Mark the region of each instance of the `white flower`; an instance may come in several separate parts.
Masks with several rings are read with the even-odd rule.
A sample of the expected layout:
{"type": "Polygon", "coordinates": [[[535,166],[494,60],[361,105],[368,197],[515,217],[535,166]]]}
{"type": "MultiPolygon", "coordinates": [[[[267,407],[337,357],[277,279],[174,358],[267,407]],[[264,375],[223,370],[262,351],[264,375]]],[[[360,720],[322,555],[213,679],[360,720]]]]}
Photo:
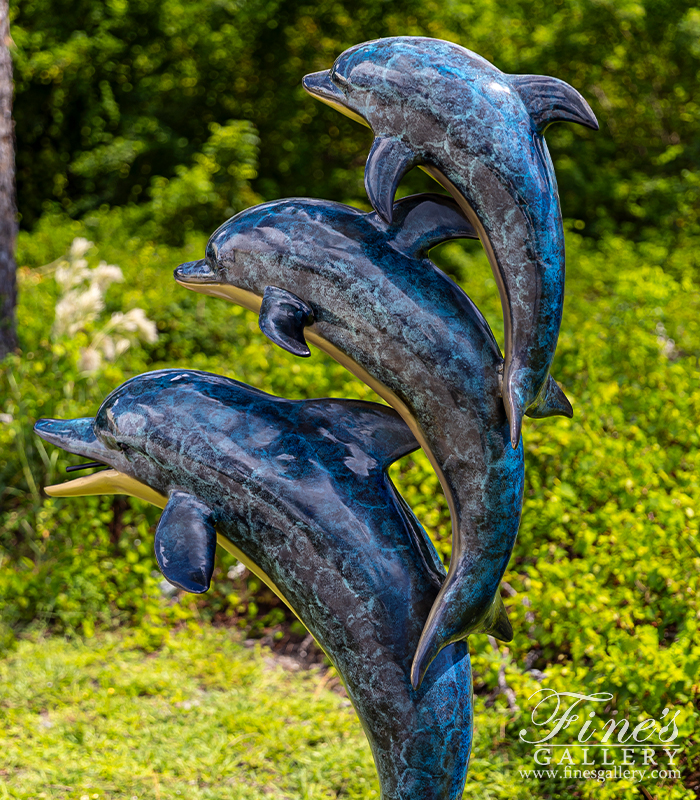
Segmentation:
{"type": "Polygon", "coordinates": [[[102,358],[100,352],[92,347],[82,348],[78,367],[81,372],[93,372],[99,369],[102,358]]]}
{"type": "Polygon", "coordinates": [[[69,254],[69,259],[78,259],[85,255],[85,254],[93,245],[93,243],[82,237],[75,237],[70,247],[69,254]]]}
{"type": "MultiPolygon", "coordinates": [[[[87,261],[83,256],[94,245],[86,239],[75,238],[67,257],[58,263],[55,274],[55,278],[62,291],[55,308],[53,334],[56,338],[73,336],[90,323],[97,321],[105,307],[104,294],[110,284],[125,280],[120,267],[101,261],[95,269],[90,269],[87,261]]],[[[96,331],[89,346],[80,350],[79,369],[84,372],[93,372],[100,368],[103,359],[114,361],[129,348],[136,339],[150,343],[157,341],[158,337],[155,323],[147,317],[143,309],[135,308],[124,313],[118,312],[113,314],[108,322],[96,331]]]]}
{"type": "Polygon", "coordinates": [[[118,266],[108,264],[102,260],[97,267],[90,272],[90,279],[92,283],[97,285],[103,293],[109,285],[115,282],[123,282],[124,278],[122,271],[118,266]]]}
{"type": "Polygon", "coordinates": [[[129,340],[125,338],[120,338],[122,339],[117,340],[115,347],[115,359],[128,350],[131,344],[129,340]]]}
{"type": "Polygon", "coordinates": [[[154,343],[158,338],[157,329],[155,323],[146,317],[144,310],[140,308],[133,308],[124,314],[117,312],[113,314],[109,326],[115,330],[134,333],[137,333],[140,338],[149,343],[154,343]]]}
{"type": "Polygon", "coordinates": [[[88,267],[88,262],[84,259],[80,259],[75,261],[62,261],[57,268],[55,274],[55,279],[64,292],[76,286],[85,280],[91,275],[91,271],[88,267]]]}
{"type": "Polygon", "coordinates": [[[246,569],[245,564],[238,562],[230,567],[227,573],[227,577],[231,580],[234,580],[239,578],[245,573],[246,569]]]}
{"type": "Polygon", "coordinates": [[[58,337],[62,335],[72,336],[88,323],[96,318],[104,308],[104,302],[98,286],[92,285],[85,291],[72,290],[63,296],[56,305],[54,327],[54,335],[58,337]]]}
{"type": "MultiPolygon", "coordinates": [[[[107,360],[112,361],[115,359],[116,350],[114,341],[111,336],[106,335],[100,342],[99,346],[104,356],[107,360]]],[[[95,346],[95,341],[93,341],[93,346],[95,346]]]]}

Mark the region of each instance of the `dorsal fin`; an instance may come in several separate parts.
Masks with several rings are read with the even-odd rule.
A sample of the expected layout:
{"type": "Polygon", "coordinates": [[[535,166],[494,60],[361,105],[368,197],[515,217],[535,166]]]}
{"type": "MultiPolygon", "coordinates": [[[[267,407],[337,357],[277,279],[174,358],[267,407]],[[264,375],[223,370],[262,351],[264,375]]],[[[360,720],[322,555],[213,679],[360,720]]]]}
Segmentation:
{"type": "Polygon", "coordinates": [[[538,131],[542,133],[549,124],[556,122],[574,122],[597,131],[599,126],[596,118],[588,103],[576,89],[560,79],[541,75],[507,75],[507,80],[516,89],[527,109],[538,131]]]}
{"type": "Polygon", "coordinates": [[[403,419],[390,407],[372,403],[372,408],[366,416],[363,415],[363,425],[367,425],[367,431],[371,438],[371,453],[387,467],[397,460],[419,448],[419,444],[415,436],[403,419]]]}
{"type": "Polygon", "coordinates": [[[394,204],[392,229],[396,231],[393,241],[395,247],[408,255],[421,258],[433,247],[443,242],[455,239],[469,238],[476,239],[478,235],[473,227],[467,220],[455,200],[448,196],[432,193],[425,193],[403,198],[394,204]]]}
{"type": "Polygon", "coordinates": [[[395,461],[419,448],[418,442],[408,426],[392,408],[374,402],[340,399],[328,399],[317,401],[306,401],[309,412],[316,403],[320,404],[319,410],[334,440],[343,443],[353,442],[353,451],[358,445],[361,452],[376,462],[372,469],[385,469],[395,461]]]}

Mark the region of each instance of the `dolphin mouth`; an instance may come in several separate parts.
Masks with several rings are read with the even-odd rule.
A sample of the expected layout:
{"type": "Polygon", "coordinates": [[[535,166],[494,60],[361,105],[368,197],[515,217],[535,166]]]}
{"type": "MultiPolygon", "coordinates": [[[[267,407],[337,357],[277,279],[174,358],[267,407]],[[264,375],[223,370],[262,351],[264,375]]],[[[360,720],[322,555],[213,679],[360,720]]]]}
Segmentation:
{"type": "Polygon", "coordinates": [[[205,259],[199,259],[201,260],[184,263],[178,266],[173,272],[175,280],[184,285],[191,284],[197,284],[195,285],[218,283],[218,279],[216,273],[211,268],[205,259]]]}
{"type": "MultiPolygon", "coordinates": [[[[44,487],[46,494],[52,497],[70,497],[109,494],[125,494],[139,498],[163,509],[168,498],[132,477],[113,468],[103,470],[59,484],[44,487]]],[[[72,420],[40,419],[34,426],[34,432],[46,441],[74,454],[95,459],[111,468],[110,460],[114,460],[114,454],[98,440],[93,431],[94,418],[81,418],[72,420]]]]}
{"type": "Polygon", "coordinates": [[[344,115],[365,126],[371,127],[365,118],[355,111],[349,108],[346,96],[332,81],[330,75],[330,70],[324,70],[319,72],[308,74],[302,80],[303,87],[310,95],[339,111],[344,115]]]}

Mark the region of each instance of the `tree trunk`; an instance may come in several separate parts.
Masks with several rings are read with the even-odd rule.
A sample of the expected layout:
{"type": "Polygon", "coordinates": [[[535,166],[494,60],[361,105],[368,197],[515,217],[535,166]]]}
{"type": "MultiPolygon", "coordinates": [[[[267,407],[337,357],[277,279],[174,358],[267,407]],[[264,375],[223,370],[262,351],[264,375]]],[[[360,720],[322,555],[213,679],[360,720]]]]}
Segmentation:
{"type": "Polygon", "coordinates": [[[17,296],[16,283],[16,266],[14,258],[14,252],[17,224],[14,184],[14,132],[11,112],[13,91],[12,68],[9,46],[11,42],[9,28],[9,0],[0,0],[0,360],[17,346],[17,340],[15,324],[15,308],[17,296]]]}

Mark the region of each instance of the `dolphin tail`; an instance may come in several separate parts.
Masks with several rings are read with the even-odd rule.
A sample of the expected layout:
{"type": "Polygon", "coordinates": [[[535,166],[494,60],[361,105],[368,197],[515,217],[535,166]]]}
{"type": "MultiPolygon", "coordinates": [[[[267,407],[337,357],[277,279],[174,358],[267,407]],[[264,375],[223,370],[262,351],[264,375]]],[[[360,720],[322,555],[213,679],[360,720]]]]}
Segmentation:
{"type": "Polygon", "coordinates": [[[449,642],[442,639],[439,634],[436,624],[430,625],[432,621],[432,613],[421,635],[412,664],[411,671],[411,684],[416,691],[420,686],[426,673],[428,668],[439,653],[449,642]]]}
{"type": "Polygon", "coordinates": [[[513,638],[513,630],[499,591],[497,591],[495,597],[481,623],[475,626],[465,621],[464,605],[455,597],[445,597],[454,593],[454,586],[446,583],[434,603],[433,608],[425,625],[414,656],[411,672],[411,680],[414,690],[419,687],[431,663],[447,645],[466,638],[472,632],[485,633],[505,642],[510,642],[513,638]]]}
{"type": "Polygon", "coordinates": [[[573,416],[573,410],[571,405],[564,393],[553,378],[549,375],[545,391],[541,393],[540,397],[526,412],[527,416],[537,419],[560,415],[570,418],[573,416]]]}
{"type": "Polygon", "coordinates": [[[490,610],[486,618],[477,631],[483,633],[490,635],[501,641],[508,642],[512,641],[513,637],[513,630],[499,590],[496,595],[490,610]]]}
{"type": "Polygon", "coordinates": [[[508,75],[507,80],[517,91],[528,111],[539,133],[543,132],[551,123],[563,121],[577,123],[597,131],[599,127],[597,120],[589,105],[579,92],[565,82],[553,77],[538,75],[508,75]]]}
{"type": "Polygon", "coordinates": [[[524,414],[524,409],[516,391],[510,389],[503,395],[506,413],[509,423],[511,445],[514,450],[518,447],[520,441],[522,428],[522,422],[524,414]]]}
{"type": "Polygon", "coordinates": [[[388,224],[392,224],[394,199],[397,188],[402,178],[417,162],[415,154],[401,139],[392,137],[377,137],[374,141],[366,163],[365,174],[365,187],[370,203],[375,210],[388,224]]]}
{"type": "Polygon", "coordinates": [[[513,630],[499,590],[494,599],[492,606],[486,619],[476,631],[490,635],[501,641],[508,642],[512,641],[513,637],[513,630]]]}

